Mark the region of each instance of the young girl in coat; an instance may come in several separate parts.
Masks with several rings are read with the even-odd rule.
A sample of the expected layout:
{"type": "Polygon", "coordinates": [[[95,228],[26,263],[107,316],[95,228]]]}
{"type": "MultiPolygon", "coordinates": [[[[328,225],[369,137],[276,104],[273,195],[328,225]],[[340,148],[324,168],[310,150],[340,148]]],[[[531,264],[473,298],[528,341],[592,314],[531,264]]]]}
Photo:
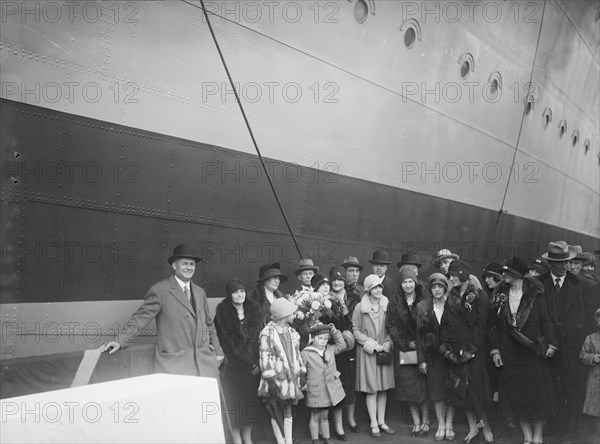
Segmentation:
{"type": "MultiPolygon", "coordinates": [[[[586,337],[581,349],[580,358],[584,365],[590,367],[587,378],[585,402],[584,401],[583,413],[595,417],[600,417],[600,401],[598,397],[600,390],[600,330],[586,337]]],[[[595,319],[597,327],[600,329],[600,309],[595,310],[595,319]]],[[[597,422],[597,426],[600,430],[600,422],[597,422]]]]}
{"type": "Polygon", "coordinates": [[[297,307],[291,302],[284,298],[278,298],[270,305],[271,321],[261,330],[259,345],[261,376],[258,392],[271,416],[271,421],[277,444],[292,444],[292,434],[293,422],[291,406],[296,404],[303,396],[301,389],[302,385],[301,380],[306,375],[306,369],[299,349],[300,335],[289,325],[292,321],[297,307]]]}
{"type": "Polygon", "coordinates": [[[346,349],[346,345],[342,335],[333,324],[316,324],[309,330],[312,340],[301,353],[307,369],[307,383],[306,406],[311,410],[311,416],[309,428],[313,444],[318,444],[319,426],[324,440],[322,444],[329,444],[330,432],[328,420],[328,412],[330,407],[334,407],[342,401],[346,395],[343,389],[339,371],[337,371],[335,356],[346,349]],[[331,334],[335,344],[327,345],[331,334]]]}

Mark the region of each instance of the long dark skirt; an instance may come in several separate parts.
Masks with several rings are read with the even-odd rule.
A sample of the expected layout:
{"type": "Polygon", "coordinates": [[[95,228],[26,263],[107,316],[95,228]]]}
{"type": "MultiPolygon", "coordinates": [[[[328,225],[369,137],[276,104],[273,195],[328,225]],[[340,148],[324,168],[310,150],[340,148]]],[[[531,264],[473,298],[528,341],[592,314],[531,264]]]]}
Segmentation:
{"type": "Polygon", "coordinates": [[[448,399],[447,383],[448,373],[448,365],[446,360],[439,353],[439,357],[428,363],[427,374],[427,391],[429,399],[433,401],[444,401],[448,399]]]}
{"type": "Polygon", "coordinates": [[[232,426],[238,428],[255,423],[259,420],[261,413],[260,403],[258,397],[258,387],[260,380],[260,375],[251,375],[251,369],[244,367],[236,367],[228,366],[221,378],[221,382],[225,398],[227,413],[232,426]]]}
{"type": "Polygon", "coordinates": [[[470,408],[474,409],[476,415],[479,421],[482,417],[484,411],[491,401],[491,394],[489,385],[489,381],[486,369],[484,352],[477,355],[466,364],[461,364],[465,374],[468,376],[469,382],[466,396],[463,400],[457,396],[452,392],[449,391],[449,401],[453,404],[459,407],[470,408]]]}
{"type": "Polygon", "coordinates": [[[395,376],[395,382],[394,395],[396,399],[407,402],[420,404],[426,400],[427,392],[427,381],[426,376],[421,373],[418,368],[418,365],[404,365],[398,366],[395,376]]]}
{"type": "Polygon", "coordinates": [[[523,359],[513,365],[521,371],[511,372],[512,363],[505,364],[507,371],[501,373],[499,384],[500,396],[505,398],[513,410],[516,417],[523,421],[534,421],[544,419],[554,414],[555,408],[555,399],[551,374],[548,362],[532,354],[530,357],[523,359]]]}
{"type": "Polygon", "coordinates": [[[354,389],[355,383],[355,366],[351,365],[350,356],[350,352],[344,352],[336,355],[336,363],[337,369],[340,373],[340,379],[346,395],[344,399],[336,406],[344,407],[353,404],[355,401],[354,389]]]}

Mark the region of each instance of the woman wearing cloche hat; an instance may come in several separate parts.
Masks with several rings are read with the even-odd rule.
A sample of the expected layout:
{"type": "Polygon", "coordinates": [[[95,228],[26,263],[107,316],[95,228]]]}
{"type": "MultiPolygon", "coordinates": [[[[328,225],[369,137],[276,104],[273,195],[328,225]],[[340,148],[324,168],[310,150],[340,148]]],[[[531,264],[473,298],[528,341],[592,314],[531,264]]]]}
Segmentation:
{"type": "Polygon", "coordinates": [[[266,322],[271,321],[270,308],[271,304],[277,299],[284,298],[283,294],[279,289],[279,284],[287,281],[287,276],[280,271],[280,263],[276,262],[276,263],[262,265],[259,270],[259,277],[256,283],[256,287],[248,293],[248,298],[256,302],[261,308],[265,316],[266,322]]]}
{"type": "Polygon", "coordinates": [[[450,401],[466,409],[469,431],[464,441],[468,444],[479,434],[479,427],[483,427],[483,434],[488,443],[495,442],[485,410],[491,400],[491,396],[488,377],[485,362],[486,357],[485,348],[489,302],[488,295],[481,289],[477,289],[470,280],[470,267],[468,263],[462,260],[455,260],[450,263],[448,270],[449,280],[451,288],[441,321],[440,332],[442,344],[440,350],[449,363],[454,374],[468,381],[467,391],[464,395],[458,391],[449,391],[449,397],[450,401]]]}
{"type": "Polygon", "coordinates": [[[396,433],[384,422],[387,399],[387,390],[394,387],[394,374],[392,365],[378,365],[376,355],[380,352],[390,352],[392,348],[392,341],[386,330],[386,319],[389,300],[383,294],[383,286],[381,282],[381,278],[374,274],[365,277],[364,284],[366,293],[355,308],[352,318],[353,333],[356,339],[356,391],[366,393],[366,404],[370,419],[371,435],[375,437],[380,437],[382,432],[390,434],[396,433]]]}
{"type": "Polygon", "coordinates": [[[226,360],[221,372],[220,378],[226,403],[227,404],[234,442],[251,442],[251,437],[253,422],[248,415],[240,415],[239,411],[244,411],[248,408],[255,408],[258,402],[257,391],[260,379],[259,352],[259,334],[264,325],[264,315],[259,305],[246,297],[245,284],[238,279],[231,279],[225,286],[226,296],[216,308],[215,325],[218,337],[224,352],[226,360]],[[238,381],[245,381],[241,385],[238,381]]]}

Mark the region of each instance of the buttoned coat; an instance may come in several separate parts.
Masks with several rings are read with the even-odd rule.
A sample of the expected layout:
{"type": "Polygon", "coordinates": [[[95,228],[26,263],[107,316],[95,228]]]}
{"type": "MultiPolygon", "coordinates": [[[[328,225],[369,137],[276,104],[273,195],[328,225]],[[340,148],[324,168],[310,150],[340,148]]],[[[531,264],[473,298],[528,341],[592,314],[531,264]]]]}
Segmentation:
{"type": "Polygon", "coordinates": [[[581,349],[580,358],[583,364],[589,367],[586,388],[586,395],[583,409],[583,413],[589,415],[596,417],[600,417],[600,363],[593,363],[594,356],[600,353],[600,331],[586,337],[581,349]]]}
{"type": "Polygon", "coordinates": [[[558,344],[558,350],[551,362],[551,367],[558,404],[562,403],[565,397],[569,408],[568,417],[573,417],[581,412],[585,395],[585,383],[587,370],[579,360],[579,353],[583,342],[587,334],[592,333],[585,328],[590,325],[589,317],[594,315],[592,308],[587,306],[580,281],[572,272],[567,271],[558,298],[563,299],[564,313],[559,313],[560,307],[557,306],[557,299],[550,271],[540,277],[544,290],[544,295],[558,344]]]}
{"type": "Polygon", "coordinates": [[[386,318],[389,301],[387,297],[381,295],[379,303],[378,320],[371,311],[371,303],[368,295],[364,295],[360,303],[356,305],[352,318],[353,333],[356,340],[356,381],[355,390],[361,392],[374,393],[395,387],[393,365],[377,365],[375,349],[376,344],[383,345],[387,342],[393,344],[386,328],[386,318]]]}
{"type": "Polygon", "coordinates": [[[343,352],[346,348],[345,342],[340,331],[338,329],[333,336],[334,344],[327,344],[322,358],[315,348],[309,344],[301,353],[307,369],[307,390],[305,402],[307,407],[312,408],[321,408],[334,406],[341,402],[346,395],[340,377],[340,373],[337,369],[335,356],[343,352]]]}
{"type": "Polygon", "coordinates": [[[135,342],[137,337],[146,326],[154,319],[157,327],[157,342],[155,346],[154,372],[217,378],[218,374],[216,355],[222,353],[208,305],[206,295],[203,289],[191,281],[190,286],[197,310],[193,311],[191,304],[174,276],[166,280],[159,282],[150,288],[138,310],[132,315],[122,332],[118,342],[123,347],[135,342]]]}

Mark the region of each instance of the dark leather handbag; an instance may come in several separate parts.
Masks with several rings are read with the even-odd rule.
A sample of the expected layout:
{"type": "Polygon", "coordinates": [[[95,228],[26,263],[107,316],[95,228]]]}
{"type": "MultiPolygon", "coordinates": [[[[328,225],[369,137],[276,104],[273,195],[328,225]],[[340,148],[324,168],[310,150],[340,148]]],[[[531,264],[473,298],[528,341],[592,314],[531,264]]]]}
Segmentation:
{"type": "Polygon", "coordinates": [[[460,399],[465,399],[467,391],[468,384],[468,380],[457,369],[451,368],[449,371],[447,378],[447,389],[456,396],[460,399]]]}
{"type": "Polygon", "coordinates": [[[385,352],[381,351],[383,352],[378,352],[376,356],[376,361],[377,365],[388,365],[392,364],[392,354],[388,352],[385,352]]]}

